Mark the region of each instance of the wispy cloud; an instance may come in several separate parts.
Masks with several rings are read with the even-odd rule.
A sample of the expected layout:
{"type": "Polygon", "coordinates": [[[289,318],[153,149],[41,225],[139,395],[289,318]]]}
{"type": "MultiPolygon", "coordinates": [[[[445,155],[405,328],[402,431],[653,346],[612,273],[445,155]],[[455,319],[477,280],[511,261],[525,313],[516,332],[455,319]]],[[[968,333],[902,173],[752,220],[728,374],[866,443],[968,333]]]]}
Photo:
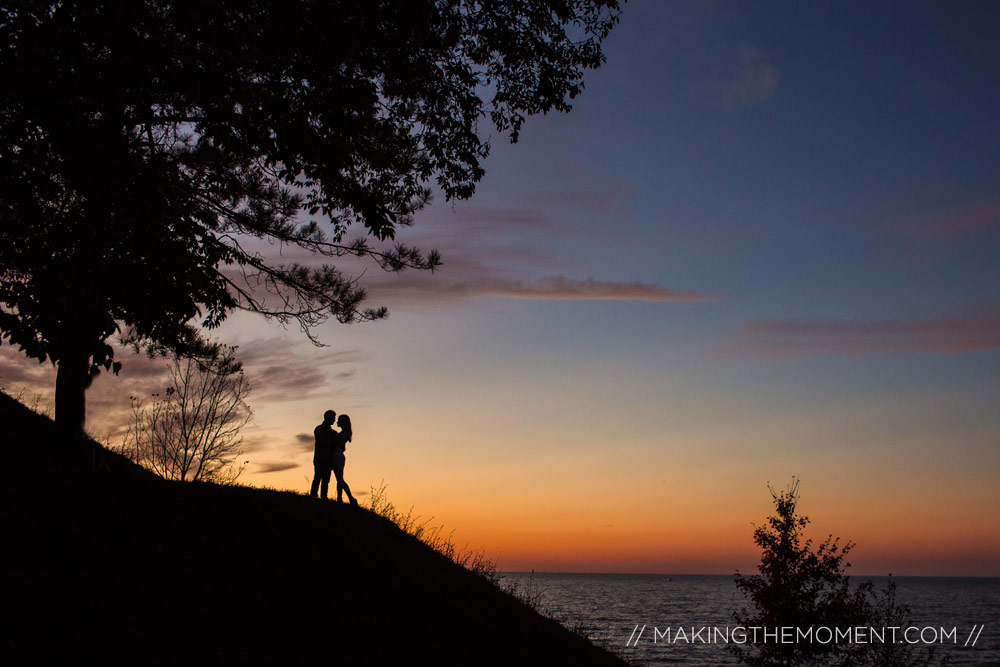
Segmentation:
{"type": "Polygon", "coordinates": [[[314,446],[314,436],[306,433],[300,433],[293,436],[292,441],[283,443],[276,447],[274,438],[268,438],[266,449],[272,457],[284,457],[280,460],[258,461],[253,462],[254,467],[252,474],[266,474],[280,472],[297,468],[304,467],[303,463],[294,461],[306,453],[312,453],[314,446]]]}
{"type": "Polygon", "coordinates": [[[609,186],[580,194],[574,191],[556,189],[526,193],[509,205],[464,207],[454,212],[447,209],[435,211],[412,230],[416,245],[441,250],[444,262],[440,270],[432,274],[411,271],[395,274],[368,272],[361,282],[370,292],[371,301],[390,305],[465,300],[486,297],[549,300],[676,302],[709,301],[717,298],[695,289],[684,289],[635,280],[616,281],[590,275],[589,262],[581,259],[568,250],[586,245],[588,239],[597,236],[610,224],[609,218],[620,215],[625,206],[623,188],[609,186]],[[568,214],[575,224],[564,221],[568,214]]]}
{"type": "Polygon", "coordinates": [[[968,238],[979,232],[1000,227],[1000,201],[970,204],[943,209],[896,223],[891,227],[898,233],[921,241],[936,242],[943,240],[955,240],[968,238]]]}
{"type": "Polygon", "coordinates": [[[313,435],[306,433],[295,434],[293,443],[290,446],[290,448],[300,452],[312,452],[315,443],[313,435]]]}
{"type": "Polygon", "coordinates": [[[746,323],[741,330],[741,348],[754,352],[777,356],[816,355],[853,355],[909,353],[956,354],[1000,348],[1000,310],[994,308],[988,313],[949,317],[884,320],[770,320],[746,323]]]}
{"type": "Polygon", "coordinates": [[[301,467],[301,465],[296,463],[285,461],[278,461],[274,462],[256,462],[256,469],[252,472],[255,474],[265,474],[285,471],[301,467]]]}
{"type": "Polygon", "coordinates": [[[728,69],[714,78],[695,86],[694,97],[708,104],[720,106],[725,108],[752,107],[762,104],[772,97],[778,86],[779,78],[778,71],[766,56],[754,46],[744,45],[735,50],[728,69]]]}
{"type": "MultiPolygon", "coordinates": [[[[306,343],[294,345],[281,337],[240,341],[237,355],[252,386],[249,402],[254,407],[263,404],[305,400],[334,393],[333,381],[343,383],[352,381],[356,375],[355,365],[367,358],[367,353],[357,350],[334,350],[314,347],[306,343]]],[[[119,443],[131,419],[131,397],[148,402],[152,393],[163,393],[168,384],[169,360],[150,357],[117,347],[115,356],[124,363],[119,377],[101,372],[87,393],[88,430],[100,440],[107,439],[113,444],[119,443]]],[[[27,358],[13,346],[5,345],[0,348],[0,387],[45,411],[52,412],[56,372],[50,363],[39,364],[27,358]]],[[[242,450],[246,453],[268,449],[271,438],[254,434],[251,427],[244,439],[242,450]]],[[[308,445],[302,451],[311,450],[313,441],[310,435],[308,445]]]]}
{"type": "Polygon", "coordinates": [[[266,433],[259,429],[255,423],[250,423],[243,432],[240,449],[242,455],[247,455],[267,450],[271,448],[272,442],[272,438],[266,433]]]}
{"type": "MultiPolygon", "coordinates": [[[[554,188],[550,183],[545,188],[521,193],[507,201],[447,206],[433,205],[420,213],[414,227],[401,230],[399,239],[424,250],[437,249],[443,257],[443,265],[434,273],[407,270],[399,273],[381,271],[369,260],[352,257],[337,258],[333,263],[346,275],[357,276],[359,285],[368,291],[367,304],[393,308],[485,297],[550,300],[611,300],[674,303],[716,300],[701,291],[634,280],[614,281],[593,275],[589,260],[580,257],[577,250],[602,234],[627,208],[627,185],[590,182],[585,174],[574,173],[574,183],[554,188]]],[[[282,248],[281,261],[297,261],[307,265],[331,261],[295,248],[282,248]]],[[[283,363],[272,370],[296,382],[301,377],[283,363]]],[[[261,378],[278,387],[282,378],[261,378]]],[[[345,380],[352,372],[347,368],[340,372],[345,380]]],[[[599,253],[602,246],[590,242],[589,246],[599,253]]],[[[304,367],[305,378],[316,374],[304,367]]],[[[279,248],[270,248],[268,254],[275,254],[279,248]]]]}
{"type": "MultiPolygon", "coordinates": [[[[56,369],[52,363],[47,361],[42,363],[28,358],[14,346],[4,344],[0,349],[0,385],[18,385],[33,391],[51,390],[54,385],[56,369]]],[[[140,393],[145,393],[146,388],[154,387],[163,390],[162,386],[167,370],[167,362],[162,358],[151,358],[142,353],[136,354],[129,348],[121,348],[112,337],[109,341],[115,349],[115,359],[122,362],[123,366],[117,380],[119,385],[133,387],[140,393]]],[[[98,377],[107,376],[105,372],[98,377]]]]}
{"type": "Polygon", "coordinates": [[[328,373],[333,372],[337,379],[343,381],[350,380],[355,373],[351,366],[366,358],[366,354],[359,350],[322,350],[310,347],[307,354],[298,352],[295,346],[280,338],[254,340],[239,344],[238,358],[242,361],[253,388],[253,402],[273,402],[298,401],[329,394],[331,387],[328,373]],[[341,370],[330,371],[335,368],[347,366],[341,370]]]}
{"type": "Polygon", "coordinates": [[[692,290],[676,290],[638,281],[625,282],[603,281],[592,278],[576,279],[560,275],[551,275],[538,278],[521,279],[485,276],[425,279],[384,283],[377,288],[376,295],[414,299],[433,300],[463,298],[496,297],[523,299],[556,300],[582,300],[597,301],[601,300],[663,302],[691,302],[716,300],[716,297],[692,290]]]}
{"type": "Polygon", "coordinates": [[[4,343],[0,348],[0,388],[11,390],[14,386],[19,391],[49,391],[54,380],[55,372],[51,364],[47,362],[39,363],[35,360],[28,359],[25,355],[14,346],[4,343]]]}
{"type": "MultiPolygon", "coordinates": [[[[167,361],[162,358],[150,358],[144,354],[136,354],[132,350],[115,345],[115,358],[124,364],[118,377],[104,371],[96,377],[87,393],[88,431],[99,440],[107,440],[112,444],[118,444],[124,434],[131,415],[130,397],[134,396],[137,400],[149,400],[151,393],[162,393],[167,385],[167,361]]],[[[29,359],[14,346],[6,345],[0,347],[0,386],[42,412],[53,414],[56,368],[49,362],[40,364],[35,360],[29,359]]]]}
{"type": "Polygon", "coordinates": [[[936,265],[952,261],[958,253],[971,246],[987,234],[995,234],[1000,228],[1000,201],[985,201],[943,208],[889,223],[882,227],[884,233],[901,241],[903,247],[895,253],[894,260],[905,265],[936,265]]]}

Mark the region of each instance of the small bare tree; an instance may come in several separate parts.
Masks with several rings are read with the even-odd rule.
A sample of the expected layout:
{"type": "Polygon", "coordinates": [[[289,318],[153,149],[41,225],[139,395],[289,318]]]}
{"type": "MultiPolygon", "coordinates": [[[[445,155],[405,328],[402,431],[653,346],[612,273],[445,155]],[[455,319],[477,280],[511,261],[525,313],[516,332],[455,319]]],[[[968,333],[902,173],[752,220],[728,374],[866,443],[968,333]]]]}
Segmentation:
{"type": "Polygon", "coordinates": [[[231,483],[241,474],[242,467],[234,464],[241,453],[241,430],[252,418],[252,409],[245,403],[251,387],[235,357],[235,347],[219,347],[206,359],[174,357],[168,386],[164,395],[154,394],[149,404],[132,396],[132,419],[121,450],[129,458],[166,479],[231,483]]]}

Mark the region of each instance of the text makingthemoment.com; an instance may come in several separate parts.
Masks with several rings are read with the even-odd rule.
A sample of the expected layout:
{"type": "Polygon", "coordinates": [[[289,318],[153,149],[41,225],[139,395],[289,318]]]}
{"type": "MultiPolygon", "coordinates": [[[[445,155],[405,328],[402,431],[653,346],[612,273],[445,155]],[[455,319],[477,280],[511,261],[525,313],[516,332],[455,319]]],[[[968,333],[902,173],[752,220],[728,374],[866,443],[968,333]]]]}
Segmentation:
{"type": "Polygon", "coordinates": [[[664,629],[637,623],[631,635],[625,642],[625,646],[638,646],[640,642],[656,644],[797,644],[808,643],[831,644],[943,644],[975,646],[985,626],[976,624],[967,633],[959,631],[959,627],[909,626],[905,627],[897,626],[877,627],[867,626],[845,627],[828,627],[824,626],[803,628],[788,626],[775,627],[711,626],[668,627],[664,629]]]}

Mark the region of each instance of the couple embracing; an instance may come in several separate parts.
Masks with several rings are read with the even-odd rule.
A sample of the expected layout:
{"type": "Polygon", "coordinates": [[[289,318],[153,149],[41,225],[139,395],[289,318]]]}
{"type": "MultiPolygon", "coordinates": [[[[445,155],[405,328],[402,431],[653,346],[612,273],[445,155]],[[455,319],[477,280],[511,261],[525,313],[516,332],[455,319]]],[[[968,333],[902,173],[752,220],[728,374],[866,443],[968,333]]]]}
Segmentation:
{"type": "Polygon", "coordinates": [[[352,506],[358,504],[344,478],[345,454],[346,444],[351,441],[353,435],[350,418],[345,414],[341,414],[338,420],[335,411],[329,410],[324,413],[324,421],[314,429],[315,443],[314,466],[315,472],[310,493],[311,497],[317,497],[317,490],[325,500],[328,496],[331,471],[335,474],[337,482],[337,499],[340,503],[345,492],[352,506]],[[335,422],[341,431],[332,429],[335,422]]]}

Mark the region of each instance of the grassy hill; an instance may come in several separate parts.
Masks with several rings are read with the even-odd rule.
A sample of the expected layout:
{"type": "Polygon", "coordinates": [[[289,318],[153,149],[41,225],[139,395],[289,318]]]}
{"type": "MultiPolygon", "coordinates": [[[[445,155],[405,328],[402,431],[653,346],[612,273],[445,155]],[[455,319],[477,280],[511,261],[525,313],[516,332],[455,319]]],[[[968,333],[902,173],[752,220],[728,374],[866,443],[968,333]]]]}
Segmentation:
{"type": "Polygon", "coordinates": [[[316,660],[341,665],[618,665],[625,664],[515,599],[371,512],[291,493],[248,488],[165,482],[91,443],[69,457],[52,454],[52,422],[0,394],[4,454],[0,477],[4,495],[6,571],[2,606],[15,618],[2,624],[6,664],[100,661],[105,664],[172,664],[181,661],[294,665],[316,660]]]}

